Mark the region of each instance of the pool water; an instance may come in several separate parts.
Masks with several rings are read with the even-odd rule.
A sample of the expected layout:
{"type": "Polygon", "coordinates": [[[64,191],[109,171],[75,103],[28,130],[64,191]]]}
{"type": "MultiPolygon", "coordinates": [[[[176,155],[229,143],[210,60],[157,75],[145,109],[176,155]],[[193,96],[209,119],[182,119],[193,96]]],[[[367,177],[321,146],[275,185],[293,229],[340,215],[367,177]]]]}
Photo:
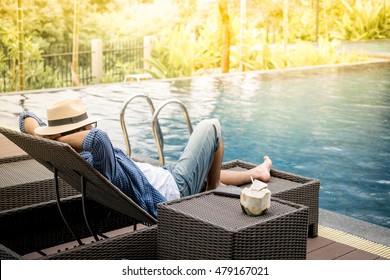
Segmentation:
{"type": "Polygon", "coordinates": [[[359,41],[353,42],[351,41],[347,42],[343,42],[338,48],[338,49],[343,50],[345,50],[349,52],[352,51],[370,53],[378,53],[387,54],[387,56],[390,56],[390,40],[388,39],[383,39],[379,40],[375,40],[359,41]]]}
{"type": "MultiPolygon", "coordinates": [[[[188,79],[151,81],[138,83],[89,86],[79,90],[63,90],[49,94],[29,93],[18,95],[11,94],[0,96],[0,123],[17,127],[17,117],[21,110],[30,110],[45,117],[45,107],[57,99],[68,96],[80,96],[86,104],[90,113],[102,117],[99,127],[108,131],[114,145],[124,149],[124,143],[119,121],[119,116],[123,102],[135,93],[147,93],[154,101],[156,107],[169,98],[177,98],[186,104],[193,125],[205,118],[217,118],[221,121],[225,145],[225,161],[236,159],[260,163],[264,154],[270,156],[276,169],[320,179],[320,207],[332,211],[390,228],[390,63],[374,63],[343,67],[318,67],[309,69],[260,72],[188,79]]],[[[158,158],[151,130],[151,119],[146,102],[140,99],[129,105],[126,117],[133,153],[158,158]]],[[[186,125],[178,106],[169,105],[160,113],[160,122],[164,133],[166,161],[173,161],[178,158],[189,135],[186,125]]]]}

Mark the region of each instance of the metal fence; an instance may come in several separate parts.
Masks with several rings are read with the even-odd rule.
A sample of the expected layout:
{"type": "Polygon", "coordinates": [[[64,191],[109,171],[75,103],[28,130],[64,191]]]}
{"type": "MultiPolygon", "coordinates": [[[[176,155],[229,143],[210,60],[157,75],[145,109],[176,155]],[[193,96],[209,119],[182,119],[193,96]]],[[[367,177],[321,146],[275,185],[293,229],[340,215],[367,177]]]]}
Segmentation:
{"type": "MultiPolygon", "coordinates": [[[[55,77],[57,82],[61,87],[65,87],[72,86],[71,63],[72,65],[72,46],[53,46],[47,53],[42,55],[43,60],[44,70],[50,72],[52,71],[55,77]]],[[[91,69],[91,50],[89,45],[79,45],[78,66],[78,72],[81,84],[90,84],[92,80],[91,69]]]]}
{"type": "Polygon", "coordinates": [[[103,67],[104,73],[109,73],[110,70],[113,77],[114,77],[115,81],[122,81],[123,79],[124,72],[134,73],[143,68],[143,63],[142,59],[144,56],[144,49],[143,38],[138,40],[117,42],[108,42],[104,43],[103,50],[103,67]]]}
{"type": "MultiPolygon", "coordinates": [[[[25,89],[55,88],[72,86],[71,64],[72,62],[72,45],[60,45],[51,47],[48,51],[41,55],[42,61],[25,60],[25,89]]],[[[101,64],[102,66],[103,75],[109,75],[108,81],[115,82],[123,81],[124,74],[135,73],[139,73],[143,68],[143,61],[144,51],[143,38],[130,41],[108,42],[103,43],[103,55],[101,64]]],[[[92,84],[94,80],[91,59],[92,54],[91,45],[86,44],[79,46],[78,67],[78,72],[80,83],[84,85],[92,84]]],[[[17,90],[17,78],[18,72],[12,59],[7,58],[0,61],[0,92],[9,92],[17,90]]],[[[7,57],[7,51],[3,50],[4,56],[7,57]]]]}
{"type": "Polygon", "coordinates": [[[8,91],[8,89],[14,88],[14,83],[17,81],[13,81],[10,74],[11,70],[13,67],[12,65],[13,63],[11,59],[4,59],[4,60],[0,62],[0,67],[1,65],[0,71],[1,69],[0,76],[0,93],[8,91]]]}

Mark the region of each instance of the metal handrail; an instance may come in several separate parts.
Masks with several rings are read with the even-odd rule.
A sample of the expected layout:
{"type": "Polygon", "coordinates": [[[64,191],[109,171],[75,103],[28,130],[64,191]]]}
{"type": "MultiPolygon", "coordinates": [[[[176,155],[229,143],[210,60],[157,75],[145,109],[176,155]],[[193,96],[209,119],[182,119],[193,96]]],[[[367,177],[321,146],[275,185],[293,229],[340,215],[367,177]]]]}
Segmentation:
{"type": "MultiPolygon", "coordinates": [[[[141,93],[133,96],[129,98],[125,101],[120,114],[120,122],[125,142],[127,154],[129,156],[131,156],[131,147],[125,123],[124,117],[125,111],[129,103],[133,100],[140,97],[145,98],[148,103],[151,114],[153,115],[155,111],[155,109],[152,100],[145,94],[141,93]]],[[[163,140],[161,130],[158,122],[157,120],[156,130],[157,131],[152,133],[158,133],[158,137],[154,136],[157,146],[163,146],[163,140]]]]}
{"type": "Polygon", "coordinates": [[[192,134],[193,130],[190,120],[188,112],[185,106],[180,100],[174,99],[169,99],[157,108],[153,115],[152,124],[152,129],[153,133],[156,143],[159,156],[160,167],[161,166],[165,165],[165,159],[163,151],[163,147],[160,142],[158,137],[161,137],[161,142],[163,142],[163,137],[161,131],[159,129],[158,116],[162,109],[167,105],[172,103],[176,103],[179,104],[179,105],[182,110],[184,114],[189,132],[192,134]]]}

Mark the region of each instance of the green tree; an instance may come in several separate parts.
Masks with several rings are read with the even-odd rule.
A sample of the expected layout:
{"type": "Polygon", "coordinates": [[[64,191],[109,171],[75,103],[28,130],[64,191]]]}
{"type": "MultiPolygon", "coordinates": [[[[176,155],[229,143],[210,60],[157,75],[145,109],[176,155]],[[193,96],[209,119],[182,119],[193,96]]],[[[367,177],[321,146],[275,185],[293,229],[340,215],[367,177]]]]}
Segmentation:
{"type": "Polygon", "coordinates": [[[17,8],[17,20],[18,40],[18,54],[19,74],[19,88],[20,90],[24,90],[24,40],[23,19],[23,13],[22,0],[18,0],[17,3],[18,7],[17,8]]]}
{"type": "Polygon", "coordinates": [[[79,41],[79,25],[80,9],[79,0],[74,0],[74,12],[73,33],[73,44],[72,59],[71,70],[72,78],[72,82],[73,86],[78,86],[80,85],[80,81],[78,73],[78,68],[79,64],[78,61],[79,41]]]}
{"type": "Polygon", "coordinates": [[[222,51],[222,62],[221,60],[222,73],[228,73],[229,71],[230,59],[230,48],[231,34],[230,19],[228,11],[228,1],[226,0],[219,0],[218,4],[219,8],[219,10],[222,22],[222,47],[221,45],[222,51]]]}

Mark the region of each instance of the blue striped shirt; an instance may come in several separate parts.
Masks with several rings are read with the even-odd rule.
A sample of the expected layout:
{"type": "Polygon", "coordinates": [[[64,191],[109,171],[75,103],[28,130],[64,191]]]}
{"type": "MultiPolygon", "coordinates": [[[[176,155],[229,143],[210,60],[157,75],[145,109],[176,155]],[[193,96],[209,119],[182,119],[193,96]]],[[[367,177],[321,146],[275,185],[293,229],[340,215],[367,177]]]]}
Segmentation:
{"type": "MultiPolygon", "coordinates": [[[[82,144],[83,150],[80,154],[82,158],[92,165],[96,169],[123,192],[145,210],[153,216],[157,218],[157,204],[166,201],[165,197],[149,183],[146,177],[133,161],[122,150],[113,147],[107,133],[99,129],[94,128],[86,136],[82,144]]],[[[20,131],[25,132],[23,119],[27,117],[32,117],[38,121],[40,126],[47,126],[41,119],[31,112],[24,112],[20,116],[19,121],[20,131]]]]}

